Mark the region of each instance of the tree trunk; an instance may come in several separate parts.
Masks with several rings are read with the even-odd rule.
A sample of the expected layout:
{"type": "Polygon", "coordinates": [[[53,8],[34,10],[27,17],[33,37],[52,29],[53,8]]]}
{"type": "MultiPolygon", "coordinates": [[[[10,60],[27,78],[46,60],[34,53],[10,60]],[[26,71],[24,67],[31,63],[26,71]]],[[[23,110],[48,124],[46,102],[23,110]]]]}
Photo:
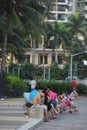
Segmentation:
{"type": "Polygon", "coordinates": [[[57,43],[56,46],[56,51],[55,60],[58,65],[58,54],[57,50],[58,48],[57,47],[57,43]]]}
{"type": "Polygon", "coordinates": [[[7,41],[7,30],[5,30],[4,35],[4,40],[2,53],[2,59],[1,68],[1,72],[4,72],[5,73],[6,60],[6,53],[7,41]]]}
{"type": "Polygon", "coordinates": [[[2,53],[2,58],[1,67],[0,80],[0,98],[3,98],[4,97],[6,92],[5,91],[5,82],[6,84],[5,79],[5,73],[6,59],[6,54],[7,40],[7,27],[4,32],[4,39],[2,53]]]}
{"type": "Polygon", "coordinates": [[[34,66],[34,76],[33,74],[34,80],[36,78],[36,74],[35,65],[35,48],[36,50],[35,38],[33,41],[33,51],[32,62],[34,66]]]}

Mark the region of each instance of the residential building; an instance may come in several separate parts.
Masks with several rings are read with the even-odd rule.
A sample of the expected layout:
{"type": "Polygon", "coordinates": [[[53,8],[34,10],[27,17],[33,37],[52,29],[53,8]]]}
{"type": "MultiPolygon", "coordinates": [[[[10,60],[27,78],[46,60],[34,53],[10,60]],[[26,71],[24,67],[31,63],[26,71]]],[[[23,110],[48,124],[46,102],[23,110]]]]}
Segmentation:
{"type": "Polygon", "coordinates": [[[73,8],[71,7],[73,7],[72,4],[72,0],[52,0],[52,2],[48,5],[48,9],[49,13],[48,17],[46,21],[48,22],[52,22],[56,21],[61,22],[67,22],[67,18],[68,14],[72,13],[73,8]]]}
{"type": "MultiPolygon", "coordinates": [[[[44,48],[43,44],[44,46],[44,36],[42,39],[42,43],[38,43],[37,41],[37,45],[36,43],[34,48],[33,49],[34,43],[33,41],[31,47],[32,48],[26,49],[25,56],[24,60],[37,65],[43,66],[43,64],[47,67],[48,65],[49,67],[51,63],[52,64],[55,60],[55,56],[56,50],[51,48],[44,48]]],[[[66,57],[69,53],[70,52],[66,51],[64,52],[63,50],[61,44],[57,51],[58,53],[58,61],[59,67],[63,68],[63,66],[65,63],[65,61],[63,60],[63,56],[65,52],[66,57]]]]}
{"type": "MultiPolygon", "coordinates": [[[[68,18],[68,17],[70,14],[74,14],[78,11],[84,11],[85,19],[87,16],[87,0],[51,0],[51,4],[50,2],[48,6],[47,4],[47,9],[49,12],[49,14],[46,20],[46,22],[52,22],[56,21],[61,22],[67,22],[68,18]]],[[[53,63],[53,62],[55,59],[55,54],[56,50],[51,48],[45,48],[43,47],[44,41],[44,37],[42,37],[42,43],[35,42],[35,41],[29,43],[31,43],[31,47],[26,50],[25,53],[24,61],[28,61],[29,62],[37,65],[37,64],[41,65],[46,64],[44,65],[48,66],[53,63]]],[[[58,65],[62,67],[65,63],[65,61],[63,59],[63,54],[67,55],[66,56],[70,53],[67,51],[64,52],[62,48],[62,44],[58,49],[57,51],[58,53],[58,65]]]]}
{"type": "Polygon", "coordinates": [[[49,13],[48,18],[45,20],[48,22],[52,22],[56,21],[61,22],[67,22],[68,18],[67,20],[69,14],[74,14],[79,11],[82,12],[83,12],[84,15],[86,20],[87,20],[87,0],[52,0],[52,2],[48,5],[48,9],[49,13]]]}
{"type": "Polygon", "coordinates": [[[87,0],[83,0],[84,2],[84,9],[83,7],[84,15],[87,23],[87,0]]]}
{"type": "MultiPolygon", "coordinates": [[[[87,0],[51,0],[51,4],[50,2],[47,6],[47,10],[49,11],[49,14],[47,18],[46,17],[46,22],[52,22],[56,21],[61,22],[66,22],[68,21],[68,17],[70,14],[74,14],[78,11],[82,11],[86,12],[86,8],[87,0]]],[[[25,60],[29,61],[31,63],[42,65],[43,65],[43,63],[46,65],[50,65],[55,59],[55,54],[56,50],[51,48],[45,48],[44,50],[43,44],[44,40],[42,37],[42,44],[40,42],[39,45],[36,41],[35,45],[33,45],[34,43],[32,42],[31,48],[27,49],[25,55],[25,60]]],[[[58,49],[57,52],[58,50],[58,64],[63,67],[63,66],[65,63],[65,61],[63,61],[63,56],[64,52],[62,48],[62,44],[58,49]]],[[[70,54],[66,51],[65,54],[66,55],[70,54]]],[[[85,12],[85,16],[87,15],[85,12]]]]}
{"type": "Polygon", "coordinates": [[[87,20],[87,0],[73,0],[73,4],[74,10],[73,9],[74,13],[77,12],[82,12],[85,17],[86,22],[87,20]]]}

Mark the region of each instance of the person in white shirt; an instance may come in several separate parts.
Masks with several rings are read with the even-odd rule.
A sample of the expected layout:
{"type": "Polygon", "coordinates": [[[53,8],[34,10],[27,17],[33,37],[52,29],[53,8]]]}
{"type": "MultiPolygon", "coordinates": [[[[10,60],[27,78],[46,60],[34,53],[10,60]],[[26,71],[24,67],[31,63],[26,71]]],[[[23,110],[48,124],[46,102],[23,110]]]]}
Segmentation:
{"type": "Polygon", "coordinates": [[[31,80],[29,83],[31,86],[31,90],[35,89],[36,83],[36,82],[32,77],[31,80]]]}

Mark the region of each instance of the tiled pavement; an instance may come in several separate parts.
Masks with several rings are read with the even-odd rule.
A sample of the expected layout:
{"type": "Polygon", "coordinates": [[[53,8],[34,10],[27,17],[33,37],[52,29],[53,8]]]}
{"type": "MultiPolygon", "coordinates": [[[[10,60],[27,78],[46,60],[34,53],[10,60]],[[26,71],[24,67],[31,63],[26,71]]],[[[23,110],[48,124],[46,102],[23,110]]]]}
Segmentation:
{"type": "Polygon", "coordinates": [[[25,112],[23,108],[24,100],[21,98],[22,99],[18,98],[15,98],[11,99],[5,99],[4,101],[0,101],[0,130],[31,130],[35,127],[39,125],[39,122],[41,125],[42,119],[30,118],[26,119],[25,117],[24,119],[24,112],[25,112]]]}
{"type": "Polygon", "coordinates": [[[68,111],[64,111],[63,113],[58,115],[57,117],[58,118],[51,121],[53,122],[45,123],[47,122],[42,123],[42,119],[32,118],[26,119],[24,118],[24,114],[25,110],[24,112],[22,105],[23,107],[24,100],[22,99],[7,99],[4,101],[0,101],[0,130],[87,130],[87,97],[80,97],[80,99],[76,101],[75,101],[77,105],[79,108],[79,112],[76,114],[69,114],[68,111]]]}
{"type": "Polygon", "coordinates": [[[68,111],[64,111],[63,113],[58,115],[56,120],[55,118],[52,122],[48,123],[44,123],[34,130],[87,130],[87,97],[80,97],[79,100],[75,101],[75,102],[77,105],[79,109],[79,112],[76,114],[69,114],[68,111]]]}

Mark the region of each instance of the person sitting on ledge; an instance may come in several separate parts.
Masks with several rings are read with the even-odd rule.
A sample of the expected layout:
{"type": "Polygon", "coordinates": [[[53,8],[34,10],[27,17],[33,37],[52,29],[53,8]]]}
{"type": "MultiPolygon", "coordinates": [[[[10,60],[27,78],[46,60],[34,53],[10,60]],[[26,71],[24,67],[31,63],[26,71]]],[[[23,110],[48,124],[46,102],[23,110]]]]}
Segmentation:
{"type": "MultiPolygon", "coordinates": [[[[29,102],[24,105],[24,107],[27,111],[28,113],[28,117],[29,115],[29,107],[33,107],[31,106],[38,108],[43,108],[44,112],[44,121],[49,122],[51,121],[48,119],[48,109],[47,105],[44,104],[45,92],[44,91],[40,91],[39,93],[34,96],[34,99],[29,101],[29,102]],[[26,109],[26,108],[27,108],[28,109],[26,109]]],[[[49,109],[50,109],[50,108],[49,107],[49,109]]]]}

